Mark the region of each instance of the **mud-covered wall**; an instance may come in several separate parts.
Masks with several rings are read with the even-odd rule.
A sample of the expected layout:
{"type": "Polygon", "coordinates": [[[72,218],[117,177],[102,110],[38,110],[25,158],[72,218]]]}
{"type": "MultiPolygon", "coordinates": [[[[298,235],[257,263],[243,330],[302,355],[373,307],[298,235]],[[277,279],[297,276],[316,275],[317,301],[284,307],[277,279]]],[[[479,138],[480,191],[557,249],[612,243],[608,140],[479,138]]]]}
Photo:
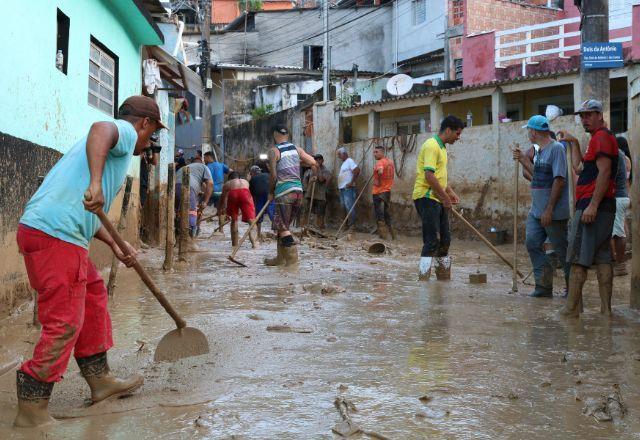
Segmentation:
{"type": "MultiPolygon", "coordinates": [[[[0,132],[0,206],[0,277],[0,315],[23,300],[32,297],[22,258],[19,253],[16,242],[17,227],[25,205],[38,188],[40,176],[44,177],[61,156],[60,152],[0,132]]],[[[139,183],[136,178],[131,200],[125,238],[132,243],[137,243],[139,201],[138,190],[139,183]]],[[[105,245],[93,242],[89,254],[99,268],[107,266],[111,260],[111,252],[105,245]]],[[[121,190],[108,213],[113,222],[119,221],[123,193],[121,190]]]]}
{"type": "MultiPolygon", "coordinates": [[[[530,148],[526,130],[522,128],[526,121],[518,121],[495,126],[489,125],[466,128],[463,132],[460,141],[448,147],[449,172],[449,183],[461,198],[461,208],[467,218],[481,228],[491,225],[508,230],[512,229],[514,190],[513,180],[515,168],[511,148],[518,143],[522,149],[530,148]]],[[[434,134],[424,133],[416,136],[415,142],[391,145],[389,137],[383,142],[388,146],[387,156],[395,162],[397,173],[392,193],[393,215],[397,223],[401,222],[403,229],[418,231],[420,223],[413,204],[412,195],[416,172],[417,155],[422,144],[434,134]]],[[[374,162],[373,146],[369,140],[344,145],[350,152],[350,156],[361,165],[362,171],[358,187],[359,191],[371,175],[374,162]]],[[[326,138],[317,142],[318,152],[323,154],[328,167],[337,175],[341,163],[334,153],[338,145],[337,138],[330,127],[315,126],[316,132],[326,138]]],[[[565,116],[553,121],[551,128],[555,131],[565,129],[577,136],[585,147],[588,139],[582,128],[576,124],[573,116],[565,116]]],[[[530,204],[530,197],[527,180],[519,178],[519,217],[522,229],[530,204]]],[[[361,223],[373,225],[373,212],[371,202],[370,188],[366,189],[357,211],[361,223]]],[[[333,222],[340,222],[345,214],[339,205],[337,189],[330,192],[330,215],[333,222]]],[[[329,117],[325,114],[315,120],[329,122],[329,117]]]]}
{"type": "Polygon", "coordinates": [[[291,142],[299,146],[303,145],[301,137],[300,122],[300,111],[293,108],[272,114],[260,119],[256,119],[225,128],[224,133],[226,157],[225,162],[232,168],[239,171],[246,170],[258,159],[261,153],[265,153],[273,144],[272,130],[274,125],[279,123],[286,124],[291,133],[291,142]]]}
{"type": "Polygon", "coordinates": [[[23,261],[18,252],[15,237],[18,221],[22,214],[24,205],[36,190],[39,184],[38,177],[45,175],[61,156],[59,152],[9,135],[4,133],[0,133],[0,195],[0,246],[0,259],[2,263],[0,267],[0,312],[20,299],[30,297],[28,281],[24,275],[23,261]]]}

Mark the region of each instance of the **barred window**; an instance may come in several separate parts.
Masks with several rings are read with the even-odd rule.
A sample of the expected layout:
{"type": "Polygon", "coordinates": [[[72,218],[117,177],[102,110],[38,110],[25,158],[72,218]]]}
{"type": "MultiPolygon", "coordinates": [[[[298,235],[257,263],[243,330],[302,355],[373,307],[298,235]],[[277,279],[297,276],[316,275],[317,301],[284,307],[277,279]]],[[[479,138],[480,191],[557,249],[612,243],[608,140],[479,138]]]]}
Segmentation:
{"type": "Polygon", "coordinates": [[[89,74],[88,101],[89,105],[102,111],[111,116],[116,116],[117,88],[117,72],[118,68],[117,57],[97,41],[92,38],[90,45],[89,74]]]}
{"type": "Polygon", "coordinates": [[[413,25],[417,25],[421,24],[426,21],[426,0],[413,0],[412,5],[413,25]]]}
{"type": "Polygon", "coordinates": [[[463,78],[463,59],[455,59],[454,61],[455,75],[455,80],[462,80],[463,78]]]}

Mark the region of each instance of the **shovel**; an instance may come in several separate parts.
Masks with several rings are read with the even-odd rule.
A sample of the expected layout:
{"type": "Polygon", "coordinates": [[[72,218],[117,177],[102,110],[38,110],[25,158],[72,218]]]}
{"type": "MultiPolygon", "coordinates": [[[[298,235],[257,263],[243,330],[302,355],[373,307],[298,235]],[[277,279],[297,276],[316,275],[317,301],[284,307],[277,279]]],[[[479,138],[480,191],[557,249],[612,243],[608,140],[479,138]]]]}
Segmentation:
{"type": "Polygon", "coordinates": [[[349,218],[350,215],[355,208],[358,202],[373,178],[375,174],[374,172],[369,178],[354,202],[353,206],[351,208],[348,212],[340,226],[337,233],[335,235],[335,239],[339,239],[339,235],[343,228],[349,218]]]}
{"type": "Polygon", "coordinates": [[[267,201],[263,207],[259,212],[251,223],[248,229],[241,238],[237,246],[233,249],[232,253],[227,258],[234,263],[239,265],[243,267],[247,267],[245,264],[235,259],[235,255],[236,255],[241,246],[257,223],[259,218],[262,216],[268,207],[272,199],[270,196],[267,201]]]}
{"type": "MultiPolygon", "coordinates": [[[[154,357],[154,361],[174,361],[183,358],[206,354],[210,352],[208,341],[206,337],[200,330],[186,326],[186,323],[177,313],[161,291],[158,288],[137,260],[132,266],[146,285],[163,307],[176,323],[177,329],[171,331],[164,336],[157,345],[154,357]]],[[[125,253],[127,248],[124,241],[118,233],[102,209],[99,209],[96,213],[103,225],[115,241],[122,252],[125,253]]],[[[90,196],[84,195],[90,201],[90,196]]]]}
{"type": "Polygon", "coordinates": [[[453,208],[451,208],[451,212],[467,226],[471,230],[493,251],[496,255],[512,269],[520,278],[524,278],[524,276],[497,248],[491,244],[491,242],[457,211],[453,208]]]}
{"type": "Polygon", "coordinates": [[[314,181],[312,185],[311,196],[311,197],[309,205],[309,210],[306,223],[302,230],[300,234],[300,242],[302,242],[303,238],[307,233],[308,228],[311,218],[315,191],[316,181],[314,181]]]}

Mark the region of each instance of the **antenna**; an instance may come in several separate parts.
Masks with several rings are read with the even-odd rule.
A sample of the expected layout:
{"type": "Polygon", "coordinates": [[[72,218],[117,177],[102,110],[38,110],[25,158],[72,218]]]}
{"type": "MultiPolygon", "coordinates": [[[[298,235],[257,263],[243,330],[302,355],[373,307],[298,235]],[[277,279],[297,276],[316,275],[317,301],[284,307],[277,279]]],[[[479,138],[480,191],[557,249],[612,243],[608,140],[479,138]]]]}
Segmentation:
{"type": "Polygon", "coordinates": [[[386,88],[389,94],[396,96],[400,96],[405,94],[409,92],[413,85],[413,78],[405,74],[397,74],[389,79],[387,83],[386,88]]]}

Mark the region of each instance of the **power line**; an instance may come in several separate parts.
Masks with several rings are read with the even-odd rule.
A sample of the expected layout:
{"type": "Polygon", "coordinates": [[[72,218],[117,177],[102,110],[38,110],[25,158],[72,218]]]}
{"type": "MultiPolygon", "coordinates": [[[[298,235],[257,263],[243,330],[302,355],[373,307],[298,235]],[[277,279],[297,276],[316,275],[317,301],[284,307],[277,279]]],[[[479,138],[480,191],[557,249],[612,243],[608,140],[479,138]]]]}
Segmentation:
{"type": "MultiPolygon", "coordinates": [[[[273,52],[283,50],[287,48],[298,44],[303,41],[322,35],[325,32],[319,32],[321,33],[314,34],[299,40],[296,42],[268,52],[273,52]]],[[[359,17],[348,22],[342,23],[343,27],[345,25],[352,24],[341,31],[344,32],[358,25],[357,20],[358,19],[364,17],[364,14],[359,17]]],[[[279,64],[278,60],[284,60],[291,57],[286,53],[279,56],[274,57],[270,57],[270,64],[279,64]]],[[[397,16],[400,17],[405,15],[408,13],[412,12],[412,8],[410,7],[397,16]]],[[[439,15],[426,24],[427,25],[443,17],[443,13],[439,15]]],[[[373,50],[361,55],[356,58],[360,58],[378,49],[373,50]]],[[[227,62],[236,62],[234,58],[224,61],[227,62]]],[[[251,56],[256,57],[266,53],[259,54],[254,54],[251,56]]],[[[382,10],[382,8],[378,8],[373,11],[369,11],[372,12],[382,10]]],[[[334,28],[341,27],[339,26],[334,26],[334,28]]]]}

